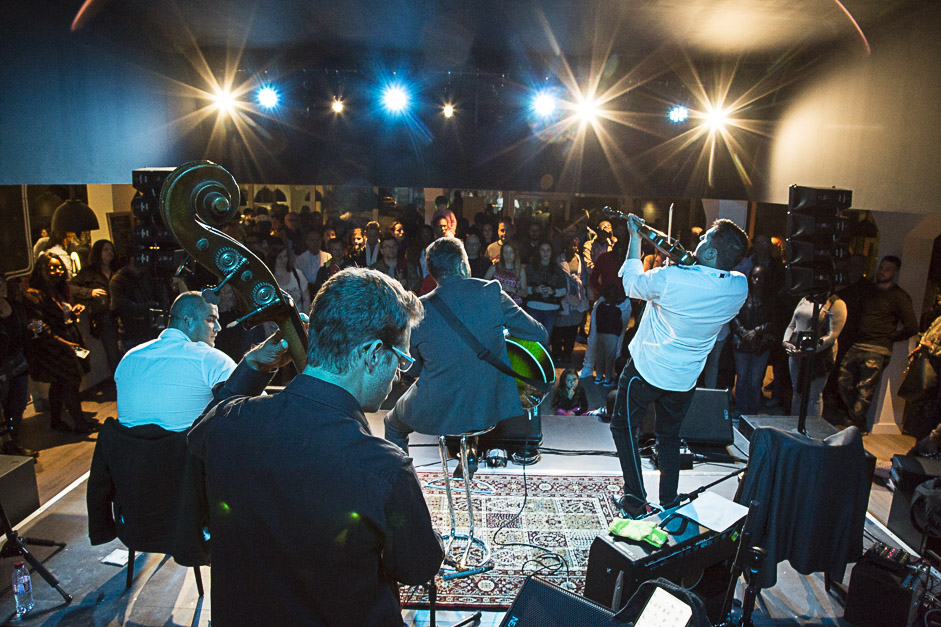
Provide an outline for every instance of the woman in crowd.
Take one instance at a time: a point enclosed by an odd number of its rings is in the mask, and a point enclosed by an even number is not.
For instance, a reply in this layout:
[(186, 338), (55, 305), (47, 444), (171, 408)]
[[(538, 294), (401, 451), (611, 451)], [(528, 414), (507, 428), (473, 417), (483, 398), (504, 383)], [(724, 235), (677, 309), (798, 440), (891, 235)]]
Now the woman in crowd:
[(521, 265), (516, 245), (507, 240), (501, 248), (501, 258), (485, 275), (486, 280), (496, 279), (504, 290), (518, 306), (523, 306), (523, 297), (527, 292), (527, 278), (525, 268)]
[(480, 226), (481, 240), (481, 248), (485, 251), (490, 244), (495, 240), (494, 225), (492, 220), (489, 219), (482, 222)]
[(407, 268), (406, 251), (408, 247), (408, 240), (404, 224), (398, 220), (394, 220), (387, 229), (385, 237), (394, 239), (396, 246), (396, 256), (397, 260), (396, 264), (402, 272), (407, 273)]
[(561, 308), (561, 303), (567, 292), (567, 278), (565, 273), (559, 265), (553, 254), (552, 245), (548, 242), (543, 242), (539, 245), (537, 262), (529, 266), (527, 274), (528, 286), (527, 291), (526, 310), (533, 318), (542, 323), (551, 337), (555, 321)]
[(98, 423), (85, 418), (80, 401), (80, 383), (85, 370), (79, 354), (87, 354), (82, 345), (82, 337), (75, 321), (85, 308), (80, 304), (72, 305), (64, 268), (60, 260), (53, 255), (42, 254), (38, 259), (24, 301), (28, 323), (34, 336), (27, 341), (27, 354), (30, 374), (34, 380), (49, 383), (50, 424), (53, 429), (65, 431), (70, 429), (62, 419), (62, 407), (66, 408), (74, 423), (74, 432), (85, 434), (97, 429)]
[(772, 301), (768, 295), (768, 276), (766, 266), (759, 265), (753, 267), (748, 275), (749, 291), (745, 302), (737, 315), (731, 322), (733, 349), (736, 371), (735, 395), (736, 411), (741, 415), (754, 415), (760, 411), (762, 396), (761, 392), (771, 347), (776, 340), (771, 327)]
[(846, 321), (847, 311), (845, 303), (835, 294), (828, 296), (823, 294), (816, 297), (820, 305), (819, 318), (819, 338), (815, 347), (802, 346), (807, 340), (801, 341), (801, 338), (810, 338), (812, 331), (814, 301), (812, 296), (801, 299), (794, 310), (790, 323), (787, 328), (782, 345), (789, 356), (789, 370), (793, 386), (791, 411), (796, 415), (800, 408), (802, 384), (800, 373), (803, 362), (811, 353), (815, 353), (812, 368), (809, 373), (811, 378), (808, 395), (808, 416), (821, 416), (823, 408), (822, 394), (827, 379), (834, 366), (837, 350), (837, 340)]
[(0, 447), (2, 454), (38, 457), (38, 453), (22, 446), (19, 437), (19, 432), (23, 416), (28, 400), (28, 366), (25, 356), (25, 346), (29, 333), (25, 316), (19, 305), (8, 297), (6, 277), (0, 273), (0, 401), (5, 421), (3, 427), (9, 437)]
[(567, 292), (555, 322), (550, 338), (551, 351), (553, 358), (558, 363), (568, 364), (571, 360), (578, 329), (589, 306), (586, 292), (581, 279), (581, 266), (580, 243), (577, 237), (573, 237), (565, 243), (566, 250), (561, 253), (558, 258), (559, 264), (567, 278)]
[(402, 222), (398, 220), (394, 220), (386, 229), (385, 238), (393, 238), (396, 242), (398, 251), (403, 254), (406, 246), (406, 235), (405, 228)]
[(91, 315), (90, 328), (92, 336), (98, 338), (104, 347), (110, 371), (113, 376), (121, 356), (118, 344), (118, 331), (117, 324), (110, 310), (110, 297), (108, 289), (111, 278), (114, 272), (115, 252), (112, 242), (104, 239), (95, 242), (91, 250), (88, 262), (72, 280), (70, 286), (72, 294), (76, 301), (84, 305)]
[(291, 296), (299, 313), (308, 314), (310, 306), (310, 297), (308, 289), (308, 283), (303, 273), (295, 269), (293, 255), (287, 247), (278, 240), (270, 239), (267, 261), (280, 287)]

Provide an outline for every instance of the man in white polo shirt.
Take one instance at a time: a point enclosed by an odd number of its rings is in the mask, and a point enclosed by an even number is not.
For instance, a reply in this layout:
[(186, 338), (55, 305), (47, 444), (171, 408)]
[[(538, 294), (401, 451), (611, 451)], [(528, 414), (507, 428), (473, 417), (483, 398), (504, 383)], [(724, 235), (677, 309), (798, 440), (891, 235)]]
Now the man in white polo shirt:
[(171, 306), (169, 326), (161, 332), (158, 338), (135, 347), (124, 356), (116, 370), (118, 420), (123, 426), (156, 425), (170, 431), (184, 431), (190, 427), (212, 399), (212, 388), (216, 384), (227, 380), (236, 367), (236, 363), (229, 357), (213, 347), (216, 335), (220, 329), (217, 306), (206, 302), (200, 292), (191, 291), (180, 294)]
[(626, 295), (630, 298), (646, 300), (648, 304), (637, 331), (629, 346), (630, 358), (620, 376), (611, 428), (624, 478), (624, 495), (618, 504), (626, 517), (637, 518), (653, 510), (647, 503), (634, 429), (642, 421), (651, 402), (655, 404), (658, 463), (660, 470), (659, 498), (662, 506), (669, 507), (676, 501), (680, 466), (680, 428), (691, 403), (697, 379), (722, 327), (736, 315), (747, 297), (747, 277), (732, 270), (744, 256), (748, 243), (747, 234), (730, 220), (718, 220), (702, 236), (694, 253), (696, 264), (689, 266), (670, 265), (644, 272), (641, 257), (641, 240), (634, 219), (627, 222), (631, 240), (627, 256), (620, 272)]

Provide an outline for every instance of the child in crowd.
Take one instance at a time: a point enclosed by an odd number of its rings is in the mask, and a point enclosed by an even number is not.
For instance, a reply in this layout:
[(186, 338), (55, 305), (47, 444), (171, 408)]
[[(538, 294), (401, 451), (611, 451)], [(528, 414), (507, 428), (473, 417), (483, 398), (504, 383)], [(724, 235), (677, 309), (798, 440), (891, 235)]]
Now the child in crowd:
[(583, 415), (589, 410), (585, 389), (579, 385), (578, 373), (573, 369), (565, 369), (559, 379), (558, 384), (552, 400), (551, 406), (556, 415)]

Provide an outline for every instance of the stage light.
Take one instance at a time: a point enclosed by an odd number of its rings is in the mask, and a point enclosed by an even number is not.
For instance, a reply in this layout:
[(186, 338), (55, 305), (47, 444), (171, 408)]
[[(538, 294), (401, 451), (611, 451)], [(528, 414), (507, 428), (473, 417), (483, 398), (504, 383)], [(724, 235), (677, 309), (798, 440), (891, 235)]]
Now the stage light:
[(534, 97), (532, 108), (537, 115), (541, 117), (547, 117), (553, 114), (556, 108), (556, 99), (552, 94), (545, 92), (540, 92)]
[(257, 95), (258, 103), (263, 107), (269, 109), (276, 107), (279, 104), (280, 96), (277, 90), (270, 86), (266, 86), (259, 89)]
[(344, 105), (341, 99), (335, 98), (331, 106), (332, 110), (336, 113), (342, 113), (344, 109)]
[(674, 123), (681, 123), (687, 120), (689, 116), (689, 111), (687, 107), (681, 105), (677, 105), (670, 109), (668, 116), (669, 120)]
[(446, 104), (443, 108), (443, 115), (447, 118), (451, 118), (454, 114), (454, 109), (453, 105), (450, 104)]
[(216, 106), (222, 111), (227, 112), (232, 112), (234, 105), (234, 97), (232, 93), (224, 89), (218, 89), (212, 98)]
[(707, 122), (714, 130), (724, 126), (728, 119), (728, 112), (719, 106), (714, 107), (710, 106), (705, 117)]
[(588, 98), (584, 98), (576, 105), (576, 112), (581, 119), (587, 122), (593, 121), (597, 115), (599, 106), (597, 102)]
[(383, 106), (389, 111), (393, 113), (400, 113), (405, 110), (408, 103), (408, 95), (405, 89), (399, 85), (391, 85), (385, 89), (382, 98)]

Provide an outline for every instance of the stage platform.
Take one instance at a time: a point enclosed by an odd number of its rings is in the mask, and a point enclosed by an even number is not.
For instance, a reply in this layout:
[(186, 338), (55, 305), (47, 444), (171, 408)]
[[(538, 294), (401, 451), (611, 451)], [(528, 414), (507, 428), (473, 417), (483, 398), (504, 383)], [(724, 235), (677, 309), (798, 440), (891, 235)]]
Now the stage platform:
[[(36, 553), (76, 598), (71, 606), (63, 606), (59, 597), (35, 574), (33, 579), (38, 611), (21, 624), (32, 625), (113, 624), (160, 625), (172, 624), (207, 625), (211, 622), (211, 572), (203, 568), (207, 597), (197, 598), (192, 571), (158, 555), (139, 555), (137, 573), (132, 589), (124, 591), (124, 569), (99, 563), (103, 557), (122, 546), (117, 541), (93, 548), (88, 544), (84, 497), (86, 483), (82, 478), (19, 528), (21, 533), (65, 541), (69, 547), (57, 552), (37, 547)], [(543, 415), (544, 448), (556, 453), (543, 452), (542, 460), (526, 470), (533, 475), (608, 475), (617, 477), (620, 473), (608, 426), (595, 418)], [(841, 604), (824, 591), (823, 575), (799, 576), (786, 562), (779, 565), (777, 586), (763, 592), (753, 622), (757, 625), (806, 624), (844, 624)], [(688, 492), (719, 479), (742, 464), (696, 462), (691, 470), (681, 471), (680, 492)], [(433, 469), (440, 465), (433, 438), (415, 436), (411, 452), (416, 465)], [(0, 621), (10, 618), (14, 606), (9, 587), (11, 560), (0, 561)], [(866, 543), (878, 540), (894, 543), (875, 516), (868, 516), (866, 526)], [(642, 462), (645, 486), (655, 496), (660, 475), (647, 457)], [(733, 442), (726, 451), (745, 460), (748, 456), (748, 439), (736, 428)], [(429, 623), (427, 610), (406, 610), (403, 615), (407, 625), (423, 627)], [(450, 624), (467, 615), (467, 611), (440, 612), (438, 624)], [(384, 411), (366, 415), (374, 433), (381, 436)], [(484, 612), (481, 626), (496, 626), (502, 621), (503, 612)], [(522, 467), (511, 464), (503, 469), (482, 468), (479, 473), (522, 474)], [(713, 490), (730, 498), (736, 487), (735, 479), (720, 484)], [(787, 429), (787, 417), (771, 417), (770, 424)], [(47, 461), (54, 453), (54, 448), (43, 451)], [(604, 534), (607, 530), (599, 528), (595, 534)], [(885, 488), (873, 486), (874, 493)], [(849, 569), (843, 582), (849, 582)]]

